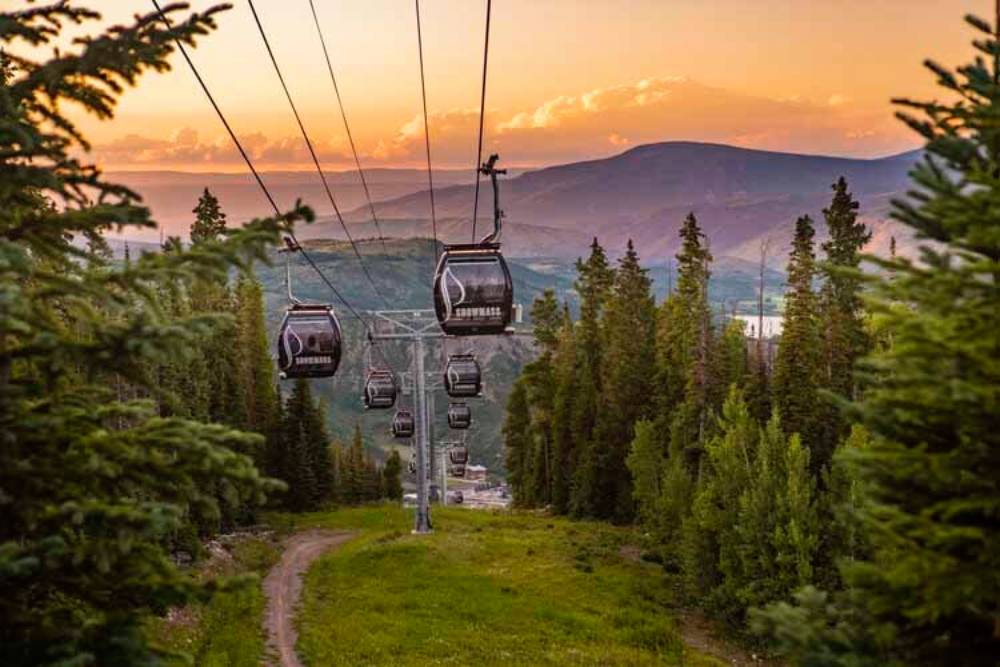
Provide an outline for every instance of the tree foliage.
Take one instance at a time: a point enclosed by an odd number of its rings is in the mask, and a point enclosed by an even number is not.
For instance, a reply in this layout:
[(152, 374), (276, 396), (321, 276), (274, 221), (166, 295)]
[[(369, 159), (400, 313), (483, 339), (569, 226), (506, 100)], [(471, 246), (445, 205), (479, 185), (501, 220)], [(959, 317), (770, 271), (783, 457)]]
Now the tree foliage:
[[(65, 26), (98, 20), (97, 12), (61, 2), (0, 12), (0, 38), (6, 63), (0, 93), (0, 661), (4, 664), (145, 664), (155, 655), (138, 630), (143, 615), (205, 595), (212, 589), (178, 571), (168, 553), (171, 538), (190, 525), (219, 520), (220, 506), (258, 503), (279, 485), (263, 478), (245, 452), (258, 448), (261, 437), (193, 419), (205, 417), (204, 408), (164, 409), (154, 370), (187, 357), (197, 342), (216, 331), (224, 317), (190, 308), (183, 295), (196, 281), (223, 281), (231, 268), (246, 271), (277, 239), (282, 226), (313, 215), (301, 207), (280, 219), (256, 220), (241, 229), (186, 250), (177, 246), (114, 265), (101, 234), (124, 225), (154, 227), (149, 212), (130, 189), (105, 181), (97, 168), (81, 161), (90, 146), (79, 128), (62, 110), (70, 103), (101, 119), (111, 119), (120, 94), (149, 70), (166, 71), (175, 38), (190, 45), (213, 28), (218, 8), (178, 18), (165, 27), (157, 15), (144, 15), (102, 34), (79, 38), (44, 61), (25, 56), (61, 38)], [(178, 286), (177, 301), (160, 298), (168, 285)]]

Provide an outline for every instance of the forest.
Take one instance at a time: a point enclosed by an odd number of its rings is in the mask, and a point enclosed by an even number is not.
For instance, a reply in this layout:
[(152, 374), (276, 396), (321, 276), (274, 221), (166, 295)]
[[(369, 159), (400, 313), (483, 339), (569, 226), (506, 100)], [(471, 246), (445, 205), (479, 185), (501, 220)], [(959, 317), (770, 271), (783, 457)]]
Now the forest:
[[(577, 554), (580, 577), (595, 570), (589, 559), (616, 557), (620, 525), (638, 527), (649, 578), (670, 583), (688, 604), (726, 623), (747, 642), (800, 665), (995, 665), (1000, 647), (1000, 287), (1000, 25), (969, 17), (977, 57), (954, 71), (928, 61), (944, 101), (897, 100), (900, 120), (920, 136), (926, 155), (911, 172), (911, 191), (894, 202), (892, 215), (920, 240), (918, 257), (864, 255), (869, 234), (847, 181), (837, 179), (822, 220), (795, 219), (780, 341), (766, 341), (710, 302), (713, 257), (695, 212), (681, 222), (676, 284), (659, 304), (633, 244), (613, 263), (596, 238), (577, 266), (578, 317), (548, 291), (530, 309), (538, 353), (512, 387), (503, 432), (507, 468), (517, 507), (554, 513), (566, 555), (593, 520), (607, 522)], [(256, 581), (196, 576), (181, 563), (213, 535), (255, 523), (264, 511), (293, 513), (402, 497), (400, 457), (395, 452), (379, 463), (368, 452), (358, 424), (349, 443), (331, 442), (322, 405), (305, 379), (279, 386), (268, 342), (262, 288), (253, 271), (294, 227), (316, 219), (303, 202), (275, 215), (232, 226), (207, 188), (193, 209), (189, 243), (167, 238), (159, 251), (113, 259), (106, 238), (109, 232), (157, 226), (138, 194), (106, 179), (85, 157), (92, 146), (66, 107), (110, 121), (121, 96), (145, 74), (165, 71), (178, 44), (193, 47), (214, 30), (223, 5), (196, 13), (177, 3), (38, 58), (69, 28), (99, 19), (97, 11), (58, 1), (0, 13), (0, 665), (159, 665), (169, 656), (149, 639), (148, 620)], [(529, 513), (456, 520), (488, 554), (483, 526), (507, 530), (508, 556), (522, 557), (519, 532)], [(612, 599), (596, 584), (588, 590), (594, 600)]]
[(632, 243), (615, 266), (597, 240), (576, 267), (581, 316), (574, 321), (550, 291), (531, 308), (540, 356), (525, 368), (510, 395), (504, 429), (507, 464), (517, 506), (641, 526), (646, 536), (646, 558), (658, 563), (691, 604), (726, 622), (737, 632), (763, 640), (799, 665), (995, 664), (1000, 638), (997, 511), (1000, 507), (997, 435), (1000, 303), (997, 278), (1000, 241), (994, 210), (1000, 202), (1000, 136), (991, 118), (1000, 100), (998, 45), (989, 25), (970, 17), (981, 58), (955, 72), (927, 63), (954, 104), (899, 99), (899, 118), (926, 140), (926, 157), (913, 169), (908, 197), (894, 201), (892, 215), (921, 239), (919, 258), (865, 256), (869, 234), (845, 179), (836, 180), (821, 222), (829, 239), (817, 245), (817, 221), (799, 216), (788, 258), (782, 334), (772, 355), (770, 341), (747, 332), (743, 321), (714, 310), (707, 297), (713, 257), (694, 212), (682, 222), (676, 288), (660, 303), (654, 302), (650, 280)]

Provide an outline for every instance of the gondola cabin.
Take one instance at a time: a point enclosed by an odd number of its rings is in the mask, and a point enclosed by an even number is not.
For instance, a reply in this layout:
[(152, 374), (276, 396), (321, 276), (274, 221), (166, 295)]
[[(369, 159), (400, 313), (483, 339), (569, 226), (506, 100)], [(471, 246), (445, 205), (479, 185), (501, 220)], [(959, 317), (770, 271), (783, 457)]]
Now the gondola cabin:
[(294, 304), (286, 312), (278, 334), (278, 355), (279, 371), (282, 378), (324, 378), (333, 376), (339, 365), (342, 352), (342, 335), (340, 325), (330, 305)]
[(412, 437), (414, 433), (414, 418), (412, 412), (405, 410), (398, 410), (394, 416), (391, 427), (392, 435), (396, 438), (404, 439)]
[(450, 403), (447, 415), (449, 428), (459, 430), (469, 429), (472, 419), (471, 410), (467, 404), (463, 403)]
[(451, 447), (448, 452), (450, 463), (457, 465), (463, 465), (467, 463), (469, 455), (468, 448), (464, 444)]
[(446, 391), (449, 396), (455, 398), (464, 398), (480, 396), (482, 390), (482, 377), (480, 365), (473, 355), (451, 355), (446, 366), (444, 381)]
[(393, 407), (396, 401), (397, 389), (394, 374), (388, 370), (371, 370), (367, 377), (364, 389), (364, 404), (366, 409), (387, 409)]
[(497, 243), (474, 244), (445, 246), (435, 273), (434, 296), (436, 316), (445, 334), (459, 336), (503, 334), (512, 321), (513, 305), (513, 288), (511, 274)]
[(463, 464), (454, 464), (449, 467), (449, 472), (452, 477), (461, 478), (465, 478), (466, 466)]

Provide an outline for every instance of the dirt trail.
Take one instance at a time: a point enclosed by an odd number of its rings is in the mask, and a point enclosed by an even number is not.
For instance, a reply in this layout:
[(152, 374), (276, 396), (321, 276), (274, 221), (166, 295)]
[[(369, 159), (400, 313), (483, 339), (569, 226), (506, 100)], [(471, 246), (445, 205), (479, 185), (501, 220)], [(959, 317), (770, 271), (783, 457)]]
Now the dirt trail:
[(353, 533), (324, 531), (317, 530), (300, 533), (291, 537), (287, 542), (281, 559), (264, 580), (263, 587), (267, 602), (264, 625), (267, 633), (272, 664), (282, 667), (303, 667), (295, 652), (296, 635), (293, 618), (302, 587), (302, 577), (312, 562), (326, 551), (342, 544), (352, 537)]

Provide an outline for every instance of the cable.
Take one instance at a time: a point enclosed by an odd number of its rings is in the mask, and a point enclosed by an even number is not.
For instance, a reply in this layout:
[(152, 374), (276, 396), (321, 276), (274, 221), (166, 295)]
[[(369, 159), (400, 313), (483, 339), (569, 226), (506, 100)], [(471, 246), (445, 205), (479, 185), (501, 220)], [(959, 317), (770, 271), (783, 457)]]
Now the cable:
[(351, 235), (338, 207), (314, 148), (302, 121), (280, 69), (252, 0), (248, 0), (248, 4), (269, 56), (302, 135), (306, 145), (329, 200), (342, 227), (351, 245), (364, 273), (372, 287), (386, 308), (389, 308), (389, 304), (375, 283)]
[(491, 8), (492, 0), (487, 0), (486, 21), (482, 77), (481, 98), (478, 143), (477, 158), (475, 168), (476, 180), (475, 184), (474, 211), (472, 223), (472, 243), (476, 243), (476, 231), (480, 185), (480, 175), (483, 135), (486, 87), (487, 83), (487, 73), (489, 42)]
[[(175, 37), (175, 42), (179, 50), (233, 142), (274, 211), (276, 218), (284, 218), (272, 195), (252, 162), (197, 69), (180, 39)], [(285, 231), (295, 245), (336, 296), (351, 313), (364, 324), (365, 328), (369, 329), (368, 323), (326, 277), (301, 246), (291, 229)], [(156, 0), (151, 1), (167, 28), (172, 30), (173, 26)]]
[(341, 96), (323, 34), (313, 0), (309, 0), (310, 6), (325, 58), (330, 77), (337, 99), (345, 130), (360, 178), (373, 221), (383, 248), (383, 252), (387, 252), (385, 243), (364, 172), (361, 166), (358, 154), (348, 122)]
[(423, 50), (419, 0), (415, 0), (416, 18), (422, 99), (423, 115), (425, 134), (425, 141), (427, 172), (429, 188), (429, 198), (432, 221), (433, 248), (434, 264), (438, 262), (438, 243), (436, 229), (436, 219), (435, 200), (433, 180), (427, 104)]

